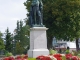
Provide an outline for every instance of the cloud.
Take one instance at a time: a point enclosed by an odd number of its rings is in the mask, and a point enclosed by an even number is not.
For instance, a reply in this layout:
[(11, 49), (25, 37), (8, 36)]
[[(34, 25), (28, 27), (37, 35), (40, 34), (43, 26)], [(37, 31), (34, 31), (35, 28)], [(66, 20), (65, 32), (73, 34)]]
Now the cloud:
[(11, 32), (16, 28), (16, 24), (17, 20), (19, 20), (23, 19), (27, 17), (26, 15), (27, 11), (25, 8), (24, 4), (23, 3), (27, 0), (0, 0), (0, 31), (2, 32), (6, 31), (4, 30), (7, 29), (8, 26)]

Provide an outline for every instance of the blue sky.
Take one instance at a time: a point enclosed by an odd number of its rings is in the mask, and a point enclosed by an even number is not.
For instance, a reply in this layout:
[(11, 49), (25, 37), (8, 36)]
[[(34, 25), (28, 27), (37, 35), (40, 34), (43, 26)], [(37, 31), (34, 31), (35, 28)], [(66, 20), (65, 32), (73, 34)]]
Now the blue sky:
[(27, 16), (26, 17), (27, 9), (26, 11), (25, 7), (23, 3), (27, 0), (0, 0), (0, 30), (3, 34), (7, 28), (8, 26), (11, 33), (12, 32), (13, 32), (16, 27), (16, 24), (17, 20), (25, 19)]

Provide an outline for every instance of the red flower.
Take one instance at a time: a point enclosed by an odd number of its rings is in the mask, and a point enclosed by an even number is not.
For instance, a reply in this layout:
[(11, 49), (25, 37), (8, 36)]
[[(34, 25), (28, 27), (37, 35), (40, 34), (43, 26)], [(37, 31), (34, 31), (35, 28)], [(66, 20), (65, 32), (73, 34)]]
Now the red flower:
[(23, 58), (27, 59), (28, 57), (28, 55), (24, 55), (25, 56)]
[(47, 56), (39, 56), (35, 59), (38, 60), (38, 59), (41, 60), (51, 60), (51, 58)]
[(72, 56), (72, 54), (68, 53), (70, 54), (67, 54), (65, 55), (67, 60), (70, 60)]
[(57, 57), (62, 57), (62, 55), (60, 54), (55, 54), (52, 56)]
[(51, 58), (47, 56), (46, 57), (45, 56), (46, 60), (51, 60)]
[(21, 56), (18, 56), (14, 59), (18, 60), (21, 60)]
[(61, 57), (63, 56), (60, 54), (54, 54), (53, 56), (58, 60), (62, 60)]
[(78, 60), (80, 59), (76, 56), (72, 56), (72, 58), (70, 59), (74, 60)]
[(15, 60), (13, 57), (9, 57), (9, 60)]
[(6, 57), (2, 60), (9, 60), (9, 57)]
[(39, 56), (35, 59), (41, 59), (45, 58), (45, 56)]
[(65, 54), (65, 56), (69, 56), (72, 57), (73, 55), (69, 53), (70, 54)]
[(25, 60), (25, 58), (21, 58), (21, 60)]

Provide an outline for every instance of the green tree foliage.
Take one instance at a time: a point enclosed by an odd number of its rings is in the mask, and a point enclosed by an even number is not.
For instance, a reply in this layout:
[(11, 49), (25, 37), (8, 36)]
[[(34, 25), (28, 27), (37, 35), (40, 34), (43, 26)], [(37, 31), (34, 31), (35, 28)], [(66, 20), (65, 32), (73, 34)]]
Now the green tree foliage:
[[(27, 25), (23, 25), (23, 21), (17, 21), (17, 22), (16, 35), (15, 34), (14, 39), (16, 42), (16, 54), (20, 54), (21, 53), (19, 52), (24, 53), (27, 47), (28, 45), (29, 47), (29, 26)], [(18, 48), (19, 47), (21, 48)]]
[[(80, 34), (80, 26), (79, 28), (80, 24), (80, 18), (79, 20), (80, 14), (80, 10), (79, 12), (80, 6), (80, 0), (58, 0), (54, 1), (56, 0), (52, 1), (53, 0), (46, 2), (44, 6), (44, 24), (49, 28), (48, 33), (48, 37), (49, 35), (48, 39), (50, 39), (47, 41), (52, 42), (49, 40), (53, 40), (50, 38), (54, 36), (57, 38), (67, 40), (73, 40), (73, 38), (79, 38)], [(47, 6), (48, 5), (50, 6)]]
[(22, 54), (24, 50), (19, 41), (18, 43), (17, 41), (16, 46), (16, 50), (15, 48), (16, 54)]
[[(43, 4), (44, 6), (43, 11), (44, 9), (43, 14), (43, 19), (44, 25), (48, 28), (49, 28), (47, 32), (49, 33), (47, 33), (48, 35), (48, 46), (50, 47), (52, 43), (52, 39), (54, 36), (58, 39), (71, 40), (73, 40), (75, 38), (79, 38), (80, 36), (80, 0), (43, 0)], [(26, 7), (26, 8), (28, 11), (29, 12), (31, 3), (32, 0), (26, 0), (28, 1), (24, 2), (24, 4)], [(27, 16), (29, 16), (29, 14), (28, 12)]]
[(5, 34), (6, 45), (5, 46), (5, 50), (9, 52), (12, 52), (12, 39), (13, 41), (12, 35), (9, 31), (8, 27)]
[(4, 50), (5, 46), (4, 43), (2, 36), (3, 36), (1, 32), (0, 33), (0, 50)]

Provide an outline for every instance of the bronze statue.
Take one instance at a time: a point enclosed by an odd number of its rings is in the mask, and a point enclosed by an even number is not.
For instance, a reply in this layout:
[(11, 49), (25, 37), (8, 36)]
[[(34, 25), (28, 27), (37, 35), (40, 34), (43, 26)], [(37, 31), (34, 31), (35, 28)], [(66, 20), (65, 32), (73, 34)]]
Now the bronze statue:
[(33, 0), (31, 5), (30, 12), (30, 16), (29, 20), (31, 28), (32, 27), (43, 27), (43, 13), (42, 15), (43, 11), (42, 13), (43, 9), (43, 4), (41, 0)]

